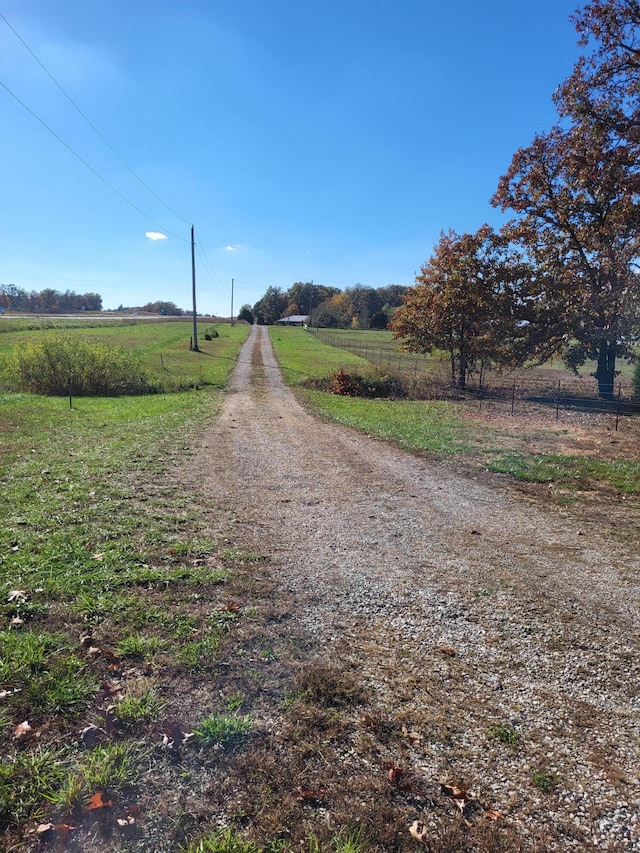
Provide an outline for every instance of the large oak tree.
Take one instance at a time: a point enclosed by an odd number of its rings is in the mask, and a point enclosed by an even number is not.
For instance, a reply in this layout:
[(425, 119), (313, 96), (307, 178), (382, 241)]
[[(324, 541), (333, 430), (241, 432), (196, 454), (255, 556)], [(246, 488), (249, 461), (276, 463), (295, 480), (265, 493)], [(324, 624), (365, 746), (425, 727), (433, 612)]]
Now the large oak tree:
[[(534, 325), (542, 353), (561, 352), (569, 366), (576, 369), (590, 359), (596, 360), (595, 376), (602, 398), (613, 396), (617, 358), (634, 359), (634, 346), (640, 336), (640, 280), (637, 273), (640, 250), (640, 205), (639, 150), (629, 139), (630, 104), (638, 95), (629, 78), (623, 94), (610, 89), (608, 102), (603, 93), (606, 80), (619, 80), (612, 70), (601, 77), (597, 69), (604, 71), (604, 57), (610, 50), (605, 40), (601, 45), (603, 54), (578, 61), (573, 77), (559, 90), (558, 101), (565, 119), (546, 134), (537, 135), (531, 145), (516, 152), (508, 171), (501, 179), (492, 203), (518, 215), (510, 225), (511, 236), (523, 244), (537, 268)], [(636, 12), (639, 4), (615, 0), (590, 4), (580, 20), (593, 22), (596, 8), (601, 21), (611, 21), (617, 7), (633, 7)], [(620, 59), (610, 55), (611, 67), (620, 68)], [(594, 35), (602, 34), (601, 28), (595, 26)]]

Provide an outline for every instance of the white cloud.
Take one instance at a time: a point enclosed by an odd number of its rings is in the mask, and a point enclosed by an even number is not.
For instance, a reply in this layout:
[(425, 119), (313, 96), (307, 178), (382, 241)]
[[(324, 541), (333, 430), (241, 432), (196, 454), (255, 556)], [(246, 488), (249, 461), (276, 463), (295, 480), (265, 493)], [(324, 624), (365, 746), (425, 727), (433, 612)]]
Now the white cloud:
[(227, 251), (233, 252), (237, 250), (237, 246), (228, 245), (224, 248), (226, 248), (226, 252)]
[(149, 239), (155, 241), (167, 239), (167, 235), (159, 232), (148, 231), (150, 232), (145, 232), (145, 236)]

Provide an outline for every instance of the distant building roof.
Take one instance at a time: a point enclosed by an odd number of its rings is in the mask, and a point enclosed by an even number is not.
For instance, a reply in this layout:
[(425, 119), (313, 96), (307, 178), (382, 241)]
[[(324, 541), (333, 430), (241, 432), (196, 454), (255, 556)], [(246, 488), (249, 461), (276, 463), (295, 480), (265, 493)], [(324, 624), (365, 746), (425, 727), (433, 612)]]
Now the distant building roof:
[(309, 315), (293, 315), (278, 320), (275, 322), (283, 324), (296, 324), (301, 325), (305, 323), (309, 320)]

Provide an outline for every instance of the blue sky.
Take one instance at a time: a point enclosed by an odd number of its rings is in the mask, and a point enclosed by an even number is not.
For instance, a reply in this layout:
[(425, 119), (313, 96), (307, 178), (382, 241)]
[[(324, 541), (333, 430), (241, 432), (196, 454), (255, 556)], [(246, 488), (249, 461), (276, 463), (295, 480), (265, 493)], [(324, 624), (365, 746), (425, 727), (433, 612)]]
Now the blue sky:
[[(0, 23), (0, 81), (39, 118), (40, 122), (0, 85), (0, 282), (37, 290), (48, 288), (101, 293), (105, 309), (163, 299), (191, 307), (190, 224), (196, 225), (198, 311), (229, 315), (232, 277), (235, 308), (256, 302), (270, 284), (285, 289), (299, 279), (333, 286), (411, 284), (442, 230), (473, 231), (486, 221), (498, 226), (503, 218), (488, 203), (515, 150), (555, 123), (552, 92), (571, 70), (579, 51), (570, 18), (579, 0), (329, 0), (152, 0), (111, 0), (106, 4), (75, 0), (0, 0), (0, 11), (58, 83), (134, 173), (154, 192), (153, 196), (98, 137), (1, 18)], [(95, 171), (91, 171), (40, 123), (46, 124)], [(147, 231), (164, 231), (167, 240), (146, 239)]]

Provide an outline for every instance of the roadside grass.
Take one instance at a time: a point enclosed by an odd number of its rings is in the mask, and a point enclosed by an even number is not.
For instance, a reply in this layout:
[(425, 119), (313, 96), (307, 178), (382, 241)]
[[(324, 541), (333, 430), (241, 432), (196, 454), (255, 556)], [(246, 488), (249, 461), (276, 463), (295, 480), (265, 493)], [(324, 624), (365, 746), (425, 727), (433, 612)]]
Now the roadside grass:
[[(192, 453), (191, 435), (218, 411), (223, 391), (210, 388), (206, 391), (127, 398), (75, 400), (72, 410), (64, 400), (17, 393), (0, 393), (0, 518), (0, 802), (0, 846), (17, 850), (32, 848), (35, 822), (51, 820), (54, 828), (72, 822), (79, 830), (126, 816), (126, 801), (139, 795), (151, 761), (160, 775), (169, 773), (166, 750), (158, 752), (163, 728), (183, 713), (202, 718), (211, 694), (197, 715), (181, 693), (191, 687), (181, 658), (191, 655), (209, 667), (219, 652), (222, 634), (233, 644), (231, 626), (242, 619), (238, 607), (223, 628), (210, 626), (211, 614), (231, 607), (236, 575), (244, 571), (245, 553), (205, 534), (196, 496), (171, 486), (165, 475)], [(227, 338), (225, 355), (208, 375), (210, 384), (224, 386), (246, 328)], [(187, 350), (185, 361), (200, 358)], [(256, 555), (249, 554), (246, 561), (255, 566)]]
[(365, 359), (342, 350), (325, 344), (303, 329), (294, 327), (288, 328), (275, 326), (269, 328), (269, 333), (282, 372), (288, 384), (299, 385), (311, 379), (321, 379), (342, 368), (361, 369), (369, 367), (369, 362)]
[(212, 324), (208, 322), (198, 322), (198, 343), (200, 352), (194, 352), (189, 349), (193, 330), (192, 322), (182, 319), (169, 322), (133, 322), (126, 325), (105, 321), (99, 324), (75, 323), (71, 327), (63, 321), (43, 321), (43, 325), (37, 328), (20, 328), (0, 334), (0, 390), (2, 386), (2, 365), (10, 363), (13, 354), (28, 341), (41, 340), (47, 336), (64, 336), (65, 340), (81, 340), (135, 351), (141, 362), (141, 368), (152, 386), (162, 391), (177, 391), (208, 386), (222, 388), (233, 365), (240, 344), (248, 335), (250, 327), (244, 324), (215, 323), (219, 336), (209, 341), (205, 340), (205, 332)]
[(498, 458), (490, 462), (487, 467), (490, 471), (509, 474), (522, 481), (536, 483), (559, 483), (581, 489), (590, 482), (606, 482), (622, 493), (630, 495), (640, 494), (640, 466), (636, 461), (622, 459), (605, 461), (590, 457), (555, 454), (535, 455), (527, 456), (505, 452)]
[[(371, 399), (343, 396), (302, 387), (308, 379), (327, 378), (339, 368), (366, 370), (366, 361), (348, 352), (325, 345), (311, 334), (297, 328), (283, 330), (272, 326), (270, 333), (276, 355), (286, 380), (311, 409), (322, 417), (357, 429), (375, 437), (394, 442), (406, 450), (424, 452), (443, 459), (456, 460), (480, 469), (508, 475), (521, 482), (558, 485), (566, 492), (603, 488), (627, 495), (640, 495), (640, 441), (638, 430), (626, 429), (625, 440), (598, 442), (597, 453), (563, 452), (569, 443), (566, 429), (555, 428), (537, 418), (518, 418), (484, 416), (476, 404), (440, 400), (426, 401)], [(377, 339), (387, 346), (393, 346), (390, 332), (345, 332), (343, 337), (349, 341), (349, 334), (355, 334), (370, 342), (372, 349)], [(604, 448), (608, 451), (606, 459), (601, 455)]]

